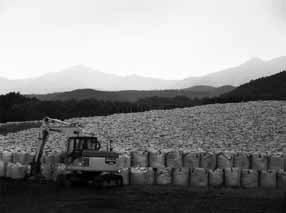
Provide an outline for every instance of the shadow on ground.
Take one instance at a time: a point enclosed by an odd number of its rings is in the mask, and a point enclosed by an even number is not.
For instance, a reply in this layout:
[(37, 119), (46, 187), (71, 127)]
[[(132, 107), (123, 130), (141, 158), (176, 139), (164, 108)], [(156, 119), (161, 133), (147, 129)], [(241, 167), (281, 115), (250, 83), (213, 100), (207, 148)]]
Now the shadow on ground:
[(96, 212), (112, 213), (139, 212), (162, 212), (166, 213), (177, 212), (188, 212), (207, 212), (245, 212), (258, 213), (267, 212), (286, 212), (286, 201), (285, 192), (278, 190), (269, 190), (229, 189), (194, 189), (182, 187), (166, 186), (128, 186), (117, 188), (109, 188), (99, 189), (89, 186), (79, 186), (68, 189), (62, 189), (53, 184), (47, 184), (12, 182), (1, 181), (0, 192), (0, 213), (72, 213), (79, 212), (83, 213)]

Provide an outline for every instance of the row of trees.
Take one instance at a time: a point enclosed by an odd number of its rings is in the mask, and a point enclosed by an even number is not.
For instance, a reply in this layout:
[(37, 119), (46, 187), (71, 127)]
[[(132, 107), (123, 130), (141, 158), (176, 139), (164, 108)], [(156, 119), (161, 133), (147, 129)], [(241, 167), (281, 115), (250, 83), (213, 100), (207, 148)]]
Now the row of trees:
[(141, 99), (135, 102), (124, 102), (104, 101), (92, 99), (89, 99), (77, 101), (73, 100), (63, 101), (41, 101), (35, 98), (29, 98), (15, 92), (4, 95), (0, 95), (0, 123), (15, 121), (20, 121), (39, 120), (46, 116), (48, 116), (63, 119), (74, 117), (95, 116), (100, 116), (118, 113), (140, 112), (155, 109), (168, 109), (194, 106), (199, 105), (218, 103), (237, 102), (256, 100), (257, 98), (253, 97), (223, 96), (215, 98), (191, 99), (183, 96), (179, 96), (172, 98), (154, 97)]

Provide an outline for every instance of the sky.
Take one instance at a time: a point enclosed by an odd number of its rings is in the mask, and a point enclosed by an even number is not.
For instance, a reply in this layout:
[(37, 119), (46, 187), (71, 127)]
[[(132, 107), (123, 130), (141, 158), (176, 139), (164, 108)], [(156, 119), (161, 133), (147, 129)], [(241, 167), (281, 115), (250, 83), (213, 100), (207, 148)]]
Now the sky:
[(267, 60), (277, 57), (286, 55), (286, 0), (280, 0), (0, 0), (0, 76), (12, 79), (36, 77), (49, 72), (57, 72), (72, 66), (82, 64), (106, 73), (112, 73), (120, 75), (137, 75), (168, 79), (180, 79), (193, 76), (198, 76), (235, 66), (253, 57), (257, 57)]

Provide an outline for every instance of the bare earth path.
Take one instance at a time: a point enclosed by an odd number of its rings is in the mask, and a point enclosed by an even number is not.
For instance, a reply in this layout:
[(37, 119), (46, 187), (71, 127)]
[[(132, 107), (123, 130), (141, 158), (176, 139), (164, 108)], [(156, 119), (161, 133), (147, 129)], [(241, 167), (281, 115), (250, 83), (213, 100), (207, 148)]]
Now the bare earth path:
[(171, 212), (247, 212), (255, 213), (258, 212), (286, 212), (286, 198), (284, 192), (277, 190), (265, 190), (227, 189), (216, 189), (202, 190), (170, 186), (127, 186), (119, 188), (97, 189), (90, 187), (75, 187), (68, 189), (59, 189), (53, 184), (19, 183), (9, 183), (1, 181), (0, 213), (22, 213), (26, 212), (33, 213), (68, 213), (79, 212), (83, 213), (90, 212), (105, 212), (109, 213), (128, 212), (162, 212), (166, 213)]

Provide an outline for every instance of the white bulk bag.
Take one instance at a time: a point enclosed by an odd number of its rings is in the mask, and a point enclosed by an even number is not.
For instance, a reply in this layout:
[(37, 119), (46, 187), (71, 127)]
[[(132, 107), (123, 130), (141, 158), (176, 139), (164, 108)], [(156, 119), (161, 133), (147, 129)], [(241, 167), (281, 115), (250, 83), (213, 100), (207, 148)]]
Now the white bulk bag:
[(26, 165), (22, 165), (18, 163), (14, 164), (15, 163), (7, 163), (7, 165), (6, 176), (13, 179), (22, 179), (26, 177), (28, 168)]
[(3, 177), (7, 176), (6, 175), (6, 163), (4, 161), (0, 160), (0, 178)]
[(150, 167), (155, 168), (160, 168), (165, 167), (165, 153), (161, 151), (156, 151), (158, 152), (149, 152), (149, 161)]
[(190, 185), (193, 187), (208, 187), (208, 171), (206, 169), (202, 168), (194, 168), (191, 170), (190, 177)]
[(182, 167), (183, 163), (182, 156), (182, 152), (174, 150), (169, 152), (166, 155), (166, 166), (172, 168), (177, 168)]
[(241, 172), (240, 168), (226, 168), (224, 169), (225, 181), (225, 186), (228, 187), (239, 187), (240, 185)]
[(229, 152), (220, 152), (222, 153), (218, 153), (216, 157), (217, 161), (217, 168), (229, 168), (233, 167), (233, 153)]
[(273, 155), (269, 156), (269, 168), (267, 169), (272, 170), (284, 170), (284, 164), (285, 160), (284, 156), (280, 155)]
[(132, 151), (131, 153), (132, 159), (131, 157), (132, 167), (148, 167), (148, 152), (146, 151)]
[(277, 174), (277, 185), (278, 189), (284, 189), (285, 191), (286, 187), (286, 172), (284, 171), (278, 171)]
[(138, 167), (136, 168), (131, 168), (130, 173), (130, 184), (139, 185), (146, 184), (153, 184), (154, 182), (154, 172), (153, 168), (147, 167)]
[(251, 157), (251, 169), (258, 170), (267, 170), (267, 158), (266, 154), (258, 153), (253, 153)]
[(174, 168), (173, 171), (173, 184), (175, 185), (188, 186), (189, 182), (189, 168), (184, 167), (182, 168)]
[(199, 168), (200, 164), (200, 153), (188, 152), (190, 153), (185, 153), (183, 157), (183, 165), (184, 167), (193, 168)]
[(263, 188), (275, 188), (276, 186), (276, 179), (277, 175), (276, 171), (272, 170), (267, 170), (265, 171), (261, 171), (260, 176), (260, 186)]
[(212, 170), (216, 168), (216, 155), (213, 153), (203, 152), (205, 153), (201, 153), (201, 164), (200, 166), (201, 168), (210, 169)]
[(130, 169), (128, 168), (121, 168), (119, 171), (119, 173), (122, 177), (123, 181), (123, 185), (129, 185), (130, 181)]
[(250, 167), (250, 159), (249, 154), (240, 152), (241, 153), (238, 153), (234, 154), (234, 167), (242, 169), (249, 169)]
[(172, 183), (172, 168), (166, 167), (162, 168), (158, 168), (156, 172), (156, 184), (163, 185), (167, 185)]
[(2, 160), (7, 163), (12, 163), (13, 161), (13, 153), (12, 152), (4, 151), (2, 153)]
[(118, 160), (117, 159), (118, 164), (118, 168), (130, 168), (131, 166), (131, 159), (130, 154), (126, 153), (122, 153), (121, 155), (120, 153)]
[(209, 186), (212, 187), (221, 187), (223, 184), (223, 169), (216, 169), (214, 170), (209, 170)]
[(13, 162), (15, 163), (19, 163), (25, 165), (26, 163), (27, 157), (27, 153), (23, 152), (14, 152), (13, 155)]
[(242, 168), (241, 177), (241, 183), (242, 187), (247, 188), (257, 188), (258, 186), (258, 172), (257, 170), (243, 169)]

